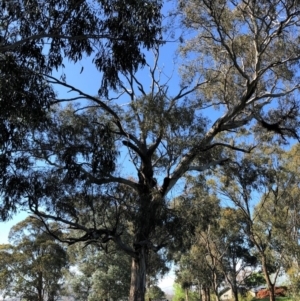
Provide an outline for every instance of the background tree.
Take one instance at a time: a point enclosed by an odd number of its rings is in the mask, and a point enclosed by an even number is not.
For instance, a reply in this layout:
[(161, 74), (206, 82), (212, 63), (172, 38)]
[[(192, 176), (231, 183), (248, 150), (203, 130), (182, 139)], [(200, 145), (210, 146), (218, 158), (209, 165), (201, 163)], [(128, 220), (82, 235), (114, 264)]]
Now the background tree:
[(295, 299), (299, 298), (300, 292), (299, 264), (299, 247), (293, 248), (293, 243), (296, 243), (296, 247), (298, 245), (297, 241), (299, 236), (299, 206), (299, 202), (297, 201), (299, 198), (299, 182), (298, 178), (299, 172), (299, 144), (295, 144), (289, 151), (282, 154), (284, 163), (283, 163), (286, 173), (288, 173), (290, 177), (291, 187), (289, 187), (287, 197), (286, 204), (289, 209), (289, 226), (292, 242), (290, 250), (290, 265), (287, 271), (287, 275), (291, 284), (291, 290), (292, 294)]
[[(130, 257), (112, 243), (105, 244), (105, 250), (102, 243), (96, 240), (88, 245), (82, 244), (74, 244), (68, 248), (68, 252), (70, 259), (70, 263), (76, 268), (68, 273), (66, 287), (68, 288), (66, 294), (75, 296), (80, 300), (104, 300), (108, 299), (117, 300), (127, 298), (130, 285), (131, 270), (130, 269)], [(164, 262), (157, 254), (150, 254), (149, 259), (149, 267), (147, 277), (147, 291), (146, 298), (159, 299), (163, 298), (157, 289), (157, 274), (164, 275), (168, 270)], [(130, 241), (130, 235), (126, 238)], [(125, 232), (124, 234), (123, 239), (125, 239)]]
[(188, 254), (183, 254), (179, 263), (179, 270), (177, 276), (177, 282), (180, 283), (188, 282), (189, 286), (196, 285), (205, 292), (203, 298), (208, 300), (212, 289), (218, 301), (219, 296), (220, 286), (229, 285), (233, 291), (235, 300), (238, 300), (238, 295), (239, 289), (243, 283), (243, 279), (247, 274), (249, 267), (255, 268), (256, 262), (256, 258), (251, 253), (251, 244), (248, 238), (244, 235), (243, 231), (245, 222), (241, 214), (238, 209), (231, 207), (222, 205), (214, 191), (207, 186), (211, 181), (206, 181), (205, 177), (190, 178), (186, 185), (184, 193), (181, 197), (182, 201), (186, 207), (182, 206), (187, 218), (187, 222), (194, 223), (195, 232), (190, 234), (190, 248)]
[(185, 292), (185, 301), (189, 301), (189, 295), (193, 286), (195, 280), (193, 274), (189, 272), (192, 270), (192, 265), (190, 261), (188, 256), (181, 256), (180, 265), (179, 269), (176, 272), (176, 278), (175, 282), (180, 285), (181, 289)]
[[(134, 68), (122, 69), (122, 82), (118, 81), (120, 90), (108, 95), (106, 99), (92, 96), (67, 82), (65, 78), (60, 79), (50, 74), (43, 74), (48, 85), (64, 87), (75, 94), (69, 99), (57, 96), (52, 98), (46, 116), (50, 125), (45, 129), (33, 129), (26, 138), (29, 145), (11, 153), (12, 158), (27, 158), (32, 165), (25, 171), (13, 166), (2, 178), (1, 193), (5, 200), (2, 212), (3, 216), (7, 216), (12, 204), (27, 205), (46, 224), (50, 219), (79, 231), (80, 237), (67, 236), (62, 239), (70, 244), (80, 241), (90, 243), (97, 241), (104, 246), (111, 241), (132, 257), (130, 301), (143, 300), (149, 263), (148, 258), (150, 253), (162, 254), (172, 244), (179, 244), (178, 229), (187, 232), (181, 214), (169, 205), (168, 192), (190, 172), (201, 172), (229, 161), (228, 149), (249, 153), (253, 148), (253, 137), (260, 141), (271, 141), (275, 136), (281, 144), (289, 137), (298, 138), (299, 115), (299, 103), (295, 96), (299, 85), (296, 69), (299, 61), (298, 24), (299, 8), (297, 3), (286, 0), (277, 5), (271, 2), (248, 1), (189, 1), (179, 2), (183, 26), (196, 31), (190, 32), (191, 41), (184, 43), (181, 49), (186, 58), (182, 68), (183, 82), (178, 92), (170, 96), (168, 84), (161, 82), (157, 57), (150, 71), (151, 80), (150, 91), (145, 88)], [(122, 162), (116, 160), (117, 150), (125, 151), (132, 166), (122, 170)], [(76, 101), (81, 101), (79, 105), (59, 108), (58, 104)], [(125, 21), (130, 16), (135, 16), (129, 6), (125, 6)], [(211, 110), (214, 106), (223, 112), (214, 117)], [(129, 243), (124, 238), (125, 232), (130, 232), (132, 239)], [(125, 107), (121, 105), (118, 98), (127, 96)], [(123, 24), (113, 6), (117, 24)], [(123, 53), (121, 48), (120, 62), (126, 62)], [(251, 139), (242, 139), (248, 133)], [(128, 176), (130, 168), (134, 171)]]
[(204, 301), (209, 301), (212, 291), (218, 299), (219, 287), (224, 280), (224, 276), (220, 268), (217, 254), (214, 258), (213, 247), (213, 243), (212, 238), (213, 228), (217, 227), (221, 209), (218, 198), (208, 190), (204, 177), (188, 177), (183, 194), (175, 200), (179, 209), (185, 213), (186, 223), (192, 223), (194, 231), (190, 232), (185, 242), (185, 249), (181, 248), (179, 252), (171, 257), (177, 261), (178, 269), (176, 272), (176, 282), (187, 290), (193, 287), (197, 289), (199, 295), (198, 298)]
[(29, 217), (15, 226), (11, 229), (9, 237), (10, 245), (1, 245), (0, 260), (0, 282), (1, 288), (4, 292), (4, 296), (16, 297), (20, 297), (24, 300), (53, 301), (59, 296), (63, 285), (63, 269), (67, 266), (68, 262), (66, 250), (53, 239), (53, 237), (46, 233), (42, 223), (33, 217)]
[(266, 283), (263, 273), (260, 271), (258, 272), (253, 272), (250, 274), (244, 279), (244, 283), (247, 288), (249, 289), (265, 285)]
[[(256, 160), (252, 160), (247, 156), (238, 162), (233, 163), (231, 167), (221, 176), (218, 187), (220, 192), (238, 208), (243, 222), (243, 230), (255, 248), (255, 255), (258, 259), (261, 265), (264, 276), (270, 292), (270, 300), (275, 300), (275, 288), (276, 280), (280, 272), (287, 269), (298, 251), (298, 244), (294, 242), (293, 235), (294, 229), (292, 216), (294, 207), (290, 212), (290, 204), (293, 204), (293, 197), (291, 192), (295, 191), (295, 185), (293, 173), (288, 172), (284, 167), (284, 150), (268, 147), (266, 148), (262, 147), (262, 150), (257, 152)], [(260, 199), (259, 203), (254, 202), (254, 195), (259, 195)]]
[(146, 300), (150, 300), (148, 301), (155, 300), (162, 300), (166, 299), (165, 293), (162, 290), (159, 286), (155, 285), (148, 287), (146, 294)]
[(249, 268), (255, 268), (258, 259), (251, 253), (252, 245), (248, 237), (243, 234), (243, 227), (244, 221), (240, 211), (230, 207), (226, 207), (221, 209), (221, 217), (219, 221), (219, 237), (221, 244), (217, 245), (215, 249), (216, 251), (217, 257), (220, 261), (220, 268), (223, 273), (227, 283), (231, 288), (234, 296), (234, 300), (238, 301), (240, 289), (244, 282), (244, 278), (247, 274), (246, 273)]
[(176, 301), (183, 301), (187, 299), (190, 301), (194, 301), (198, 300), (197, 292), (188, 291), (188, 292), (179, 284), (175, 282), (173, 286), (174, 286), (174, 295), (173, 300)]
[(241, 232), (241, 225), (237, 222), (239, 218), (238, 214), (235, 209), (227, 207), (225, 208), (220, 208), (220, 214), (216, 216), (215, 222), (207, 225), (205, 230), (198, 230), (195, 241), (191, 250), (191, 255), (197, 255), (193, 258), (192, 256), (189, 257), (193, 264), (187, 272), (190, 277), (195, 274), (201, 275), (201, 271), (206, 273), (199, 279), (202, 279), (202, 288), (204, 292), (204, 300), (209, 300), (210, 289), (214, 292), (217, 301), (219, 298), (220, 286), (228, 285), (232, 289), (235, 300), (238, 300), (239, 289), (243, 284), (245, 272), (249, 267), (255, 267), (256, 263), (256, 258), (251, 255), (248, 241)]
[(68, 290), (67, 294), (70, 295), (75, 296), (76, 300), (86, 300), (90, 301), (99, 300), (118, 300), (127, 298), (130, 285), (130, 257), (119, 250), (111, 249), (106, 252), (102, 252), (94, 245), (90, 245), (85, 248), (84, 249), (82, 244), (70, 246), (68, 251), (70, 258), (70, 263), (74, 266), (74, 270), (68, 273), (66, 284)]

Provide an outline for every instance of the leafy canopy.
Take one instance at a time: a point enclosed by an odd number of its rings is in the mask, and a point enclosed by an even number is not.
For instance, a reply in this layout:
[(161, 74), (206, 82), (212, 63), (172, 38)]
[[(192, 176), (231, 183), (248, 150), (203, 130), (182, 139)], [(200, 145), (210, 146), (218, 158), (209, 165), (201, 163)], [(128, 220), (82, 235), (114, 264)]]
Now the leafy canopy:
[[(44, 300), (52, 301), (59, 296), (62, 289), (63, 281), (63, 269), (68, 266), (68, 259), (66, 250), (53, 239), (45, 230), (42, 223), (34, 217), (30, 216), (23, 221), (15, 225), (11, 230), (9, 236), (9, 240), (11, 244), (1, 245), (0, 254), (0, 289), (4, 292), (4, 296), (17, 297), (21, 297), (27, 300), (45, 301)], [(54, 232), (56, 227), (52, 225)]]

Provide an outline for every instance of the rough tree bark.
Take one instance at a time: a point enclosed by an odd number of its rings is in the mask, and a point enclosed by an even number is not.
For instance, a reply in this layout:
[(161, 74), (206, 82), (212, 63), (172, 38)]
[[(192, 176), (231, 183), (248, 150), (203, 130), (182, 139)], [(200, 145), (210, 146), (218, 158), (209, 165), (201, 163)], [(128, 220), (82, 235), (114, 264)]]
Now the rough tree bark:
[(147, 254), (148, 252), (147, 247), (143, 246), (137, 250), (137, 256), (132, 258), (131, 273), (131, 281), (130, 290), (129, 301), (144, 301), (146, 285), (147, 263)]

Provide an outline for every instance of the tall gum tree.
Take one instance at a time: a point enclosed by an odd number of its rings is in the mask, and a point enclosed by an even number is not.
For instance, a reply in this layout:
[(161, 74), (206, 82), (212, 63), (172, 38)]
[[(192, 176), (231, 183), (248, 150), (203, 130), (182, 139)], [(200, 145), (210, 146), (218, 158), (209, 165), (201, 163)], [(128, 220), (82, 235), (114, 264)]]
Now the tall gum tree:
[[(167, 195), (188, 172), (201, 172), (227, 162), (226, 148), (247, 153), (253, 148), (253, 138), (272, 141), (274, 136), (279, 142), (286, 142), (286, 137), (298, 138), (299, 113), (299, 103), (296, 96), (299, 86), (297, 68), (299, 61), (299, 7), (296, 1), (211, 1), (179, 1), (182, 25), (192, 33), (192, 40), (184, 36), (181, 52), (184, 56), (184, 63), (182, 67), (183, 83), (177, 92), (169, 93), (168, 85), (160, 82), (157, 61), (150, 70), (151, 83), (149, 91), (133, 70), (123, 70), (122, 82), (118, 80), (120, 95), (127, 96), (127, 106), (121, 106), (115, 93), (106, 99), (91, 95), (50, 74), (43, 74), (48, 86), (64, 86), (78, 96), (68, 99), (51, 98), (46, 115), (49, 123), (45, 129), (36, 129), (26, 132), (25, 139), (28, 146), (17, 148), (13, 158), (26, 158), (28, 164), (23, 165), (18, 161), (9, 161), (5, 166), (5, 172), (1, 176), (1, 192), (4, 202), (1, 210), (4, 217), (8, 214), (11, 204), (28, 206), (46, 224), (51, 219), (82, 232), (82, 237), (64, 237), (65, 241), (71, 244), (80, 241), (99, 243), (105, 248), (105, 243), (112, 242), (132, 257), (130, 301), (143, 301), (149, 254), (153, 252), (162, 255), (169, 242), (178, 243), (173, 230), (184, 231), (179, 214), (168, 203)], [(127, 152), (133, 167), (131, 176), (121, 162), (115, 159), (118, 150)], [(57, 104), (71, 102), (83, 100), (79, 105), (60, 109)], [(122, 233), (130, 230), (133, 240), (129, 242), (122, 240)], [(212, 108), (218, 108), (222, 114), (215, 118), (211, 117)], [(247, 133), (251, 135), (247, 140), (242, 140), (241, 136)]]

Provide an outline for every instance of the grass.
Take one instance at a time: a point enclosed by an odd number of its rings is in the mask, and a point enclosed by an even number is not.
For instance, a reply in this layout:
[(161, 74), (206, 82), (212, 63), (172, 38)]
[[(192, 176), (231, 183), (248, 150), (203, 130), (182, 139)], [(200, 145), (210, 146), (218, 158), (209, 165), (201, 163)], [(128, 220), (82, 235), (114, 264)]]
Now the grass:
[[(276, 297), (276, 301), (294, 301), (289, 297)], [(267, 298), (261, 299), (253, 299), (253, 301), (270, 301), (270, 299), (268, 296)]]

